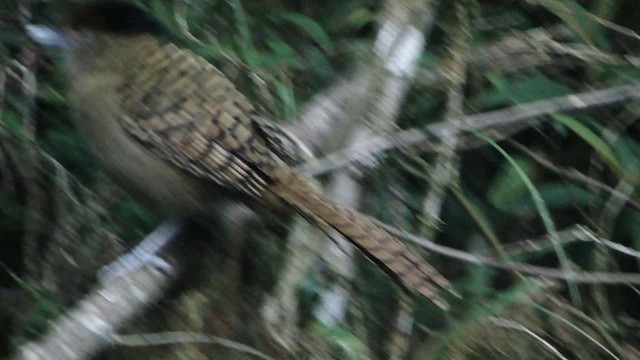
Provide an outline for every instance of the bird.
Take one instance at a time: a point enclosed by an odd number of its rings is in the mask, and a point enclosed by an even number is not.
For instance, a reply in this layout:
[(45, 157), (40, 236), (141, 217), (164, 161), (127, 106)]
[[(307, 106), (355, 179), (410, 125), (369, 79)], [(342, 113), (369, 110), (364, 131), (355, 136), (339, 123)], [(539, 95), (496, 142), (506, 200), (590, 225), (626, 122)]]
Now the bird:
[(285, 204), (320, 226), (327, 226), (339, 233), (406, 291), (415, 291), (442, 308), (447, 308), (448, 302), (439, 294), (440, 290), (454, 291), (449, 281), (431, 265), (386, 231), (371, 218), (330, 198), (295, 170), (295, 163), (304, 151), (299, 141), (272, 121), (250, 102), (222, 72), (202, 57), (172, 41), (165, 26), (144, 9), (127, 1), (101, 0), (85, 5), (71, 15), (68, 26), (62, 31), (64, 67), (68, 79), (72, 120), (96, 161), (115, 182), (149, 208), (174, 217), (199, 218), (226, 201), (275, 207)]

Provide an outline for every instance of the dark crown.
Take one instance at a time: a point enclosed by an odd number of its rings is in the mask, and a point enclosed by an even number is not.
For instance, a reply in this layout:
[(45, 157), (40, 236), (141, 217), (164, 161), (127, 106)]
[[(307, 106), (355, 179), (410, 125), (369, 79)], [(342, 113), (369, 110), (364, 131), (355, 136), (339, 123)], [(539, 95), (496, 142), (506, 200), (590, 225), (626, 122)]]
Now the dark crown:
[(166, 33), (164, 26), (158, 21), (151, 16), (143, 9), (133, 4), (124, 1), (110, 0), (100, 0), (83, 7), (74, 13), (71, 18), (71, 28), (78, 30), (88, 30), (127, 35), (131, 35), (147, 33), (157, 35)]

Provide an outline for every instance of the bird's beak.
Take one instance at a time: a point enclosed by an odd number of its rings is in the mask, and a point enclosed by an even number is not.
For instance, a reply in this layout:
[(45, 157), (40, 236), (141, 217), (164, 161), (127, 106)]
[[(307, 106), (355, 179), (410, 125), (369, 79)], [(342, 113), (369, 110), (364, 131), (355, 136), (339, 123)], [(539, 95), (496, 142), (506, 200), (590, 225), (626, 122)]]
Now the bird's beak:
[(31, 24), (24, 27), (28, 35), (36, 42), (41, 45), (46, 47), (60, 49), (64, 49), (68, 48), (70, 44), (67, 36), (61, 31), (44, 25), (39, 25)]

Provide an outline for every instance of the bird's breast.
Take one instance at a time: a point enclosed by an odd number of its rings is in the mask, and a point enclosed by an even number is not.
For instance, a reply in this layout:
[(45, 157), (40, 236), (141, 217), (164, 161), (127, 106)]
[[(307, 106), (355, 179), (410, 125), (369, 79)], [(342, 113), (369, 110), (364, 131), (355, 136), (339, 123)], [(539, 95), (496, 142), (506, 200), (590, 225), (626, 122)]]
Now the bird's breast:
[(123, 114), (117, 89), (118, 80), (105, 75), (95, 74), (91, 77), (72, 84), (74, 116), (74, 122), (94, 158), (102, 169), (120, 186), (135, 198), (151, 209), (175, 216), (183, 216), (198, 215), (217, 205), (227, 197), (220, 187), (213, 183), (192, 177), (153, 153), (127, 133), (120, 125), (120, 119)]

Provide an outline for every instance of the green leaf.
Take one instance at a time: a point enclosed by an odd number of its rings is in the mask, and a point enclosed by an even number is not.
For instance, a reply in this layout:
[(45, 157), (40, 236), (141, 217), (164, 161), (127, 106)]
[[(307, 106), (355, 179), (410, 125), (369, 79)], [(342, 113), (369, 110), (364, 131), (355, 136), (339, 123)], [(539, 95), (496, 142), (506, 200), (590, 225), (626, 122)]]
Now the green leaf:
[(566, 126), (579, 136), (586, 142), (593, 147), (596, 152), (600, 155), (605, 162), (616, 174), (620, 174), (623, 172), (620, 164), (610, 146), (606, 143), (594, 132), (571, 116), (560, 114), (553, 114), (552, 118), (558, 121)]
[(540, 73), (537, 73), (532, 77), (517, 79), (510, 79), (497, 75), (490, 76), (489, 79), (494, 86), (494, 89), (483, 93), (478, 100), (481, 105), (486, 108), (493, 108), (507, 105), (515, 103), (525, 103), (570, 94), (572, 89), (561, 83), (552, 80)]
[[(539, 191), (525, 171), (508, 152), (501, 147), (493, 140), (477, 132), (476, 135), (487, 142), (503, 156), (517, 172), (528, 189), (532, 199), (545, 227), (549, 234), (556, 253), (561, 265), (565, 271), (571, 271), (570, 263), (566, 252), (559, 242), (557, 229), (550, 212)], [(581, 305), (582, 301), (575, 283), (569, 281), (569, 291), (573, 301), (577, 306)]]
[(20, 116), (16, 113), (12, 111), (8, 111), (4, 113), (0, 119), (0, 134), (6, 133), (13, 136), (22, 136), (22, 120)]
[(359, 28), (364, 26), (374, 21), (375, 19), (375, 14), (369, 9), (364, 7), (360, 7), (351, 12), (346, 18), (346, 22), (355, 28)]
[(244, 9), (240, 0), (230, 0), (228, 2), (231, 7), (233, 11), (238, 32), (238, 40), (241, 48), (253, 49), (254, 47), (252, 38), (251, 34), (251, 30), (247, 14)]
[(323, 340), (328, 346), (331, 358), (337, 358), (346, 360), (353, 359), (360, 359), (359, 355), (365, 353), (367, 348), (365, 344), (356, 336), (346, 329), (338, 325), (324, 324), (316, 321), (311, 327), (309, 331), (310, 334)]
[(640, 173), (640, 144), (632, 138), (626, 136), (618, 137), (618, 140), (611, 144), (612, 148), (615, 153), (620, 165), (624, 170), (625, 174), (632, 174), (637, 177)]
[[(602, 199), (595, 193), (577, 185), (556, 182), (548, 184), (539, 185), (538, 190), (547, 207), (551, 209), (560, 209), (572, 206), (580, 206), (597, 205)], [(512, 211), (517, 212), (528, 211), (536, 207), (530, 196), (523, 196), (522, 198), (513, 200), (513, 206)]]
[(494, 72), (487, 75), (487, 79), (494, 87), (497, 91), (499, 93), (503, 93), (503, 94), (507, 92), (507, 88), (509, 83), (506, 76), (502, 73), (498, 72)]
[[(515, 167), (506, 162), (489, 187), (489, 191), (487, 197), (490, 203), (497, 208), (506, 212), (511, 210), (514, 205), (521, 202), (523, 198), (528, 197), (528, 190), (525, 183)], [(514, 157), (514, 160), (522, 171), (530, 177), (534, 167), (532, 161), (526, 158)]]
[(594, 46), (603, 45), (605, 41), (598, 29), (595, 22), (592, 18), (592, 15), (578, 3), (573, 0), (538, 0), (538, 3), (546, 8), (565, 22), (565, 24), (575, 31), (584, 40), (588, 43)]
[(278, 23), (285, 22), (289, 22), (299, 27), (315, 42), (326, 51), (331, 50), (331, 42), (330, 38), (323, 28), (316, 22), (312, 19), (306, 16), (296, 13), (286, 12), (284, 13), (280, 13), (276, 16), (274, 16), (274, 20)]
[(277, 80), (274, 84), (275, 89), (278, 96), (282, 102), (283, 106), (283, 118), (289, 118), (295, 113), (296, 109), (296, 102), (294, 89), (290, 81), (282, 82)]
[[(270, 58), (270, 65), (274, 65), (293, 62), (297, 60), (298, 57), (296, 51), (286, 42), (279, 38), (272, 37), (267, 42), (269, 47), (272, 51)], [(268, 61), (262, 61), (266, 64)]]

